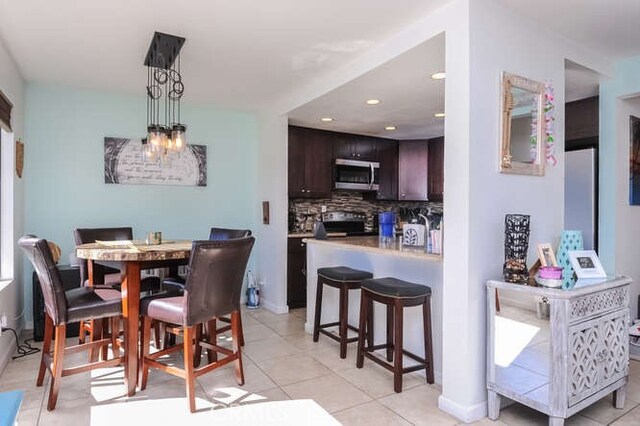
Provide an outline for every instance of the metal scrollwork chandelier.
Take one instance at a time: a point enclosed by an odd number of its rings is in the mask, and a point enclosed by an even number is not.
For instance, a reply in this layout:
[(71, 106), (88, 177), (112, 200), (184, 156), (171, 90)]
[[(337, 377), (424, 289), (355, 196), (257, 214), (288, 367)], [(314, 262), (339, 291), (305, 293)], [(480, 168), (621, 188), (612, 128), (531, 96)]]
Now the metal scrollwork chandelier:
[(180, 102), (184, 92), (184, 85), (180, 71), (180, 50), (186, 38), (155, 32), (146, 57), (144, 64), (148, 69), (147, 84), (147, 138), (143, 140), (143, 151), (145, 161), (158, 162), (165, 164), (170, 163), (171, 156), (180, 153), (185, 150), (187, 144), (186, 135), (186, 125), (182, 124), (180, 118), (181, 109)]

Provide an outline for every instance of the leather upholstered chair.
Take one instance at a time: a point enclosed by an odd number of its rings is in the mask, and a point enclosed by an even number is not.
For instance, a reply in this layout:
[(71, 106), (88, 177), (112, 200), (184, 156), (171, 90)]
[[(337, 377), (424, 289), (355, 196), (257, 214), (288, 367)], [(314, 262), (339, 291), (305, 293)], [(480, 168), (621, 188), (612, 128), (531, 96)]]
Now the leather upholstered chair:
[[(47, 410), (53, 410), (56, 406), (61, 377), (103, 367), (110, 367), (122, 364), (125, 359), (120, 356), (120, 344), (115, 333), (108, 339), (95, 340), (75, 346), (65, 347), (67, 323), (100, 319), (111, 319), (113, 329), (117, 329), (115, 326), (122, 312), (122, 307), (118, 291), (110, 288), (80, 287), (65, 291), (59, 271), (53, 260), (47, 241), (33, 236), (29, 235), (21, 238), (18, 243), (34, 267), (38, 277), (45, 303), (45, 329), (41, 360), (37, 380), (37, 386), (42, 386), (47, 368), (52, 375)], [(94, 362), (65, 369), (63, 365), (65, 355), (95, 348), (106, 347), (111, 343), (114, 355), (113, 359)], [(50, 353), (52, 340), (55, 333), (55, 341), (52, 354)]]
[[(234, 229), (213, 227), (210, 229), (209, 240), (212, 241), (221, 241), (248, 237), (252, 235), (251, 230), (245, 229)], [(185, 281), (182, 277), (176, 276), (174, 277), (170, 277), (164, 280), (163, 285), (172, 290), (181, 286), (184, 290)], [(231, 323), (230, 318), (224, 317), (220, 317), (220, 321), (228, 324), (217, 329), (215, 334), (221, 334), (231, 330)], [(244, 347), (244, 336), (242, 326), (241, 315), (240, 317), (240, 332), (239, 337), (240, 345)], [(200, 348), (196, 348), (196, 366), (198, 365), (201, 354), (200, 352)]]
[[(163, 296), (144, 298), (141, 302), (141, 312), (143, 319), (141, 369), (142, 376), (140, 385), (142, 390), (146, 388), (149, 368), (156, 368), (185, 379), (187, 395), (191, 412), (195, 411), (194, 379), (199, 376), (234, 361), (238, 385), (244, 384), (241, 354), (241, 347), (238, 340), (240, 328), (239, 314), (240, 310), (240, 297), (247, 264), (255, 239), (250, 237), (220, 241), (193, 241), (184, 294), (177, 296), (168, 293)], [(157, 359), (181, 348), (178, 344), (150, 355), (150, 333), (152, 319), (179, 326), (166, 328), (173, 333), (183, 332), (184, 370), (161, 363)], [(198, 332), (201, 324), (207, 323), (210, 330), (216, 330), (216, 318), (231, 315), (232, 350), (217, 345), (216, 334), (212, 332), (204, 341)], [(204, 346), (208, 352), (208, 364), (197, 369), (194, 360), (194, 339), (196, 346)], [(218, 354), (224, 355), (218, 360)]]

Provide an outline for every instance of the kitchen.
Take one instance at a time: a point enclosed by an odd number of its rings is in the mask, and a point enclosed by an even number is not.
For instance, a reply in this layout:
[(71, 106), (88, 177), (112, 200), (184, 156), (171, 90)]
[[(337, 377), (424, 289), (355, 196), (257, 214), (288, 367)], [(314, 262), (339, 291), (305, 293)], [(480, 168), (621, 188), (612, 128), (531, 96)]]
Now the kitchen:
[[(289, 116), (288, 163), (289, 227), (287, 277), (287, 301), (290, 309), (307, 307), (306, 331), (312, 331), (315, 300), (317, 269), (326, 266), (343, 265), (372, 272), (375, 277), (389, 276), (430, 286), (432, 290), (434, 357), (437, 382), (440, 375), (441, 308), (444, 157), (444, 42), (444, 36), (440, 35), (351, 82), (293, 111)], [(422, 328), (419, 312), (406, 311), (407, 328), (404, 345), (410, 350), (420, 353)], [(338, 292), (326, 290), (322, 302), (322, 319), (337, 316)], [(394, 212), (394, 238), (380, 238), (379, 212)], [(403, 224), (418, 224), (419, 238), (411, 245), (403, 244)], [(354, 293), (349, 299), (349, 324), (357, 324), (360, 299)], [(326, 240), (312, 239), (314, 226), (319, 220), (328, 234)], [(375, 329), (376, 339), (381, 338), (384, 327), (381, 322)], [(398, 74), (407, 77), (398, 81)]]

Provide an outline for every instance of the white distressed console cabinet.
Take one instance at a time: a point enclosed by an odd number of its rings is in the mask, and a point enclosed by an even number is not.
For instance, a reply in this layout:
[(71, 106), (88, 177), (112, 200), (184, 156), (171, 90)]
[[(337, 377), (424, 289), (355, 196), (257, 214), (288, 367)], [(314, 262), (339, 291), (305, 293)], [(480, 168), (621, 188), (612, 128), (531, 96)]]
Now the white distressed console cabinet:
[[(550, 426), (561, 426), (567, 418), (613, 392), (615, 408), (624, 408), (629, 365), (628, 339), (629, 317), (629, 277), (618, 276), (609, 278), (605, 282), (586, 284), (579, 283), (570, 289), (557, 289), (492, 281), (487, 282), (488, 324), (487, 368), (488, 408), (490, 418), (496, 420), (499, 416), (501, 397), (509, 398), (548, 415)], [(496, 292), (499, 298), (500, 311), (496, 311)]]

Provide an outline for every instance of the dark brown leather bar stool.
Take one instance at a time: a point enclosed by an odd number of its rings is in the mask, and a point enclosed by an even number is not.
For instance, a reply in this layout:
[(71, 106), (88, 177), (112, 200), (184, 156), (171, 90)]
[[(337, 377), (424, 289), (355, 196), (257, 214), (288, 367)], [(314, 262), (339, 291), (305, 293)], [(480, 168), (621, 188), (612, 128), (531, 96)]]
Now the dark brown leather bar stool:
[[(358, 340), (358, 337), (348, 338), (347, 334), (349, 329), (358, 332), (357, 328), (348, 324), (348, 294), (349, 290), (355, 290), (360, 288), (362, 281), (374, 277), (370, 272), (358, 270), (342, 266), (332, 267), (319, 268), (317, 272), (318, 279), (317, 280), (313, 341), (317, 342), (319, 338), (319, 332), (324, 334), (340, 343), (340, 358), (346, 358), (347, 344)], [(324, 284), (339, 289), (339, 320), (336, 322), (321, 324), (321, 317), (323, 290)], [(324, 328), (339, 326), (338, 335), (328, 331)]]
[[(426, 368), (427, 383), (432, 384), (434, 380), (430, 301), (431, 293), (431, 288), (425, 285), (417, 284), (390, 277), (385, 278), (371, 279), (364, 281), (361, 286), (361, 296), (358, 349), (356, 367), (362, 369), (365, 356), (394, 373), (394, 392), (402, 392), (402, 375), (411, 372)], [(425, 359), (403, 349), (403, 309), (407, 307), (418, 306), (422, 304), (424, 333)], [(373, 339), (373, 301), (385, 304), (387, 308), (387, 340), (385, 344), (375, 345)], [(403, 368), (403, 355), (417, 361), (418, 365)], [(386, 358), (387, 362), (372, 351), (386, 348)], [(364, 341), (365, 334), (368, 341), (366, 347)]]
[[(112, 330), (117, 330), (117, 323), (122, 313), (122, 307), (118, 291), (110, 288), (81, 287), (65, 291), (59, 271), (53, 260), (47, 241), (31, 235), (21, 237), (18, 243), (34, 267), (38, 277), (45, 303), (45, 328), (41, 359), (36, 385), (42, 387), (46, 371), (50, 370), (51, 376), (50, 390), (47, 406), (48, 411), (54, 410), (57, 401), (61, 377), (81, 373), (97, 368), (103, 368), (121, 365), (125, 358), (119, 355), (121, 347), (116, 333), (112, 333), (110, 338), (95, 339), (88, 343), (66, 347), (66, 324), (75, 322), (106, 319), (110, 319), (113, 326)], [(85, 350), (106, 348), (111, 343), (114, 355), (112, 359), (100, 361), (64, 368), (64, 356)], [(52, 354), (51, 352), (52, 340), (54, 340)]]

